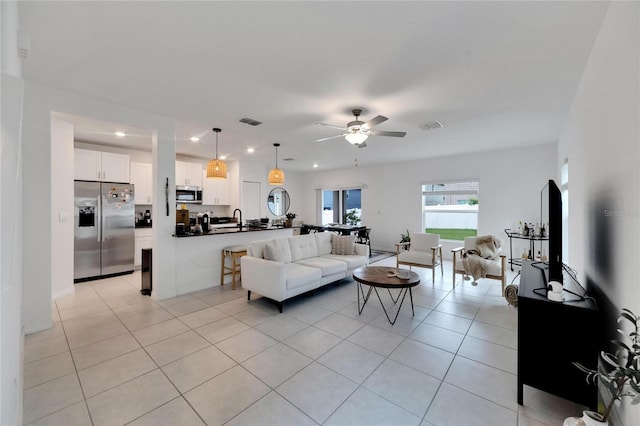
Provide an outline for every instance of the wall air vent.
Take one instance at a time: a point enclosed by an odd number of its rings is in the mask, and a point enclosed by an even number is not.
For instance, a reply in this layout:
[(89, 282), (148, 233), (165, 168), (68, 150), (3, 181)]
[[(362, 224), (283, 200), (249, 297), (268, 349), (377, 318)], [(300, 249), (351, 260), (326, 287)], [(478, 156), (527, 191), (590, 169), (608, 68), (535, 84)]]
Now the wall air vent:
[(421, 126), (419, 126), (419, 128), (425, 131), (427, 130), (431, 130), (441, 128), (443, 127), (443, 124), (440, 122), (436, 120), (437, 121), (431, 121)]
[(246, 117), (239, 120), (240, 122), (248, 124), (252, 126), (257, 126), (263, 123), (261, 122), (250, 118), (246, 118)]
[(287, 161), (287, 162), (291, 161), (295, 161), (295, 158), (287, 157), (289, 158), (283, 158), (282, 161)]

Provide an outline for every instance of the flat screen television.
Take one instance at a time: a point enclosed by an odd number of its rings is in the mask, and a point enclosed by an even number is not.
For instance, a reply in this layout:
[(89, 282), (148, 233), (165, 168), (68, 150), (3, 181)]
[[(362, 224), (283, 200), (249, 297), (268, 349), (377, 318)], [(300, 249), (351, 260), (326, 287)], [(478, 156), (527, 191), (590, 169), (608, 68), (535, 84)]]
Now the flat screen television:
[(562, 195), (560, 190), (553, 180), (549, 180), (545, 185), (541, 191), (541, 224), (545, 225), (549, 241), (549, 254), (548, 281), (554, 281), (563, 282), (562, 243)]

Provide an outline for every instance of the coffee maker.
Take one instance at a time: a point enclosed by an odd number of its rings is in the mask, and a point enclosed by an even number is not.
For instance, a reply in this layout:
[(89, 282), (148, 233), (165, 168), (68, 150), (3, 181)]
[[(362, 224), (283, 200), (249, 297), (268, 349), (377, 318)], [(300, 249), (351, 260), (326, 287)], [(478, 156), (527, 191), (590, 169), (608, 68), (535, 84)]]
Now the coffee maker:
[(198, 213), (197, 218), (197, 223), (201, 225), (203, 233), (207, 233), (209, 230), (209, 214), (207, 213)]

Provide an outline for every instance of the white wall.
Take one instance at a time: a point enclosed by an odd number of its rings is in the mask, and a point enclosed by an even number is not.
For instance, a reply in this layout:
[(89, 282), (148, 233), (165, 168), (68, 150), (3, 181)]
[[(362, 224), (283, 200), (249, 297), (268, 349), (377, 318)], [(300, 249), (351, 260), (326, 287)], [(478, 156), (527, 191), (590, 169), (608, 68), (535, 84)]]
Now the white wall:
[(52, 174), (50, 182), (50, 195), (52, 210), (58, 214), (51, 214), (52, 244), (51, 250), (52, 260), (52, 272), (51, 276), (52, 284), (52, 299), (74, 291), (73, 275), (74, 271), (73, 256), (68, 256), (74, 252), (74, 194), (73, 181), (74, 177), (73, 158), (73, 139), (74, 129), (73, 124), (51, 116), (51, 144), (53, 148), (51, 152), (51, 158), (52, 170), (56, 168), (57, 172)]
[[(587, 281), (602, 289), (617, 309), (627, 307), (640, 315), (640, 289), (637, 266), (640, 255), (640, 174), (637, 169), (640, 162), (640, 82), (640, 2), (612, 2), (607, 13), (580, 81), (563, 134), (559, 142), (558, 169), (564, 158), (569, 159), (569, 212), (570, 232), (569, 263), (578, 271), (581, 282)], [(640, 410), (625, 400), (622, 420), (615, 424), (640, 425)]]
[(23, 92), (23, 79), (10, 76), (3, 72), (1, 81), (2, 89), (0, 156), (0, 368), (1, 385), (0, 392), (1, 399), (0, 424), (5, 425), (21, 424), (22, 415), (23, 351), (24, 332), (21, 318), (22, 304), (22, 235), (23, 221), (21, 211), (22, 193), (21, 189), (22, 179), (22, 167), (21, 163), (22, 149), (21, 131)]
[[(511, 227), (520, 220), (536, 221), (540, 214), (540, 191), (548, 179), (556, 179), (556, 144), (546, 144), (538, 146), (516, 149), (414, 161), (369, 167), (362, 167), (309, 173), (304, 176), (304, 209), (303, 216), (306, 222), (314, 224), (316, 207), (315, 188), (344, 187), (344, 183), (367, 184), (362, 191), (362, 223), (371, 228), (371, 244), (374, 249), (393, 251), (403, 232), (425, 232), (422, 228), (422, 184), (458, 180), (476, 180), (480, 181), (478, 228), (479, 234), (495, 234), (508, 243), (503, 229)], [(446, 254), (459, 243), (443, 243)], [(514, 253), (518, 253), (514, 245)]]
[(24, 93), (24, 82), (21, 77), (21, 64), (17, 54), (18, 11), (16, 1), (2, 1), (0, 5), (1, 74), (0, 87), (1, 92), (0, 179), (0, 419), (1, 425), (13, 425), (22, 424), (23, 356), (24, 333), (21, 319), (22, 301), (22, 248), (21, 231), (23, 224), (21, 212), (22, 157), (22, 140), (21, 129)]

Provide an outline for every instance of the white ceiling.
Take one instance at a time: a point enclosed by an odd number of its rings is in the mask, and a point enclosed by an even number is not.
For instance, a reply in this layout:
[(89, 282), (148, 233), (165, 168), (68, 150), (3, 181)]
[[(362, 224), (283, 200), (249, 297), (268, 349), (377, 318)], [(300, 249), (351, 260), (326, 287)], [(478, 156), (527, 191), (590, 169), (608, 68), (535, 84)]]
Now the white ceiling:
[[(207, 158), (215, 152), (212, 127), (221, 127), (219, 152), (232, 160), (251, 158), (272, 165), (275, 155), (272, 143), (280, 142), (280, 166), (285, 170), (309, 170), (314, 162), (324, 169), (353, 166), (356, 154), (360, 165), (556, 142), (607, 6), (607, 2), (397, 2), (307, 2), (154, 2), (30, 2), (19, 2), (21, 30), (30, 36), (30, 57), (22, 62), (24, 78), (176, 119), (177, 153)], [(341, 131), (313, 124), (319, 121), (343, 126), (352, 119), (351, 108), (363, 107), (363, 121), (380, 114), (390, 118), (375, 129), (408, 132), (405, 138), (371, 137), (366, 148), (358, 150), (339, 137), (322, 143), (313, 141)], [(118, 126), (74, 117), (78, 140), (108, 143), (123, 143), (109, 134)], [(124, 140), (126, 144), (140, 145), (150, 138), (150, 129), (128, 129), (141, 137)], [(445, 125), (442, 129), (423, 131), (418, 127), (437, 119)], [(255, 128), (238, 121), (245, 116), (264, 122)], [(198, 143), (187, 142), (193, 134), (204, 138)], [(257, 150), (251, 156), (244, 151), (250, 146)]]

